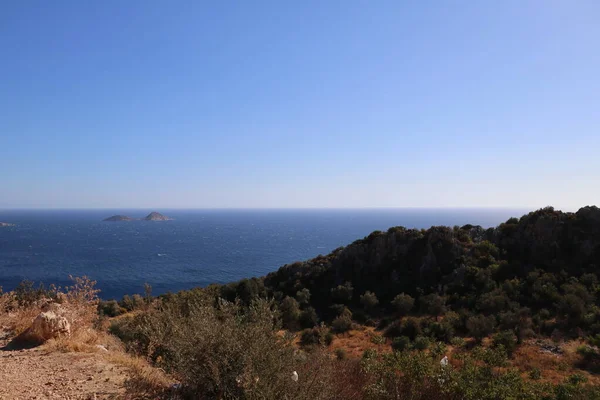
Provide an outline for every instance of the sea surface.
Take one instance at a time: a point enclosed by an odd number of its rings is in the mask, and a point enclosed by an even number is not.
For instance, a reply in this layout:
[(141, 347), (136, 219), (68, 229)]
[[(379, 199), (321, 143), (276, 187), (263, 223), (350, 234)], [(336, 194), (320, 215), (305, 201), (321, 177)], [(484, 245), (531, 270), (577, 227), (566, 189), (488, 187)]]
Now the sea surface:
[(103, 298), (120, 298), (125, 294), (142, 293), (144, 283), (149, 283), (157, 294), (216, 283), (225, 283), (248, 277), (263, 276), (285, 264), (314, 257), (364, 237), (374, 230), (385, 230), (393, 226), (428, 228), (433, 225), (452, 225), (477, 224), (486, 227), (495, 226), (513, 216), (521, 216), (526, 210), (504, 209), (384, 209), (328, 210), (156, 210), (175, 219), (171, 221), (102, 222), (104, 218), (118, 213), (138, 218), (146, 215), (152, 210), (0, 210), (0, 221), (14, 223), (15, 227), (0, 227), (0, 285), (5, 290), (11, 290), (24, 279), (47, 284), (69, 285), (69, 276), (88, 276), (97, 281)]

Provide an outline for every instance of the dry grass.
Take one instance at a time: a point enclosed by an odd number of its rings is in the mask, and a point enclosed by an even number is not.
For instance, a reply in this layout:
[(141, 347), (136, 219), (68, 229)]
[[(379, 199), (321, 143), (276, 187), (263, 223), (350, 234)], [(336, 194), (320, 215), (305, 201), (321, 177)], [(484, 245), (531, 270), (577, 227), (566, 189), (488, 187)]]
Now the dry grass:
[(104, 331), (91, 328), (85, 329), (78, 329), (73, 332), (71, 336), (67, 337), (62, 337), (50, 340), (44, 344), (44, 348), (50, 351), (73, 352), (83, 352), (88, 353), (105, 352), (104, 348), (109, 351), (124, 351), (124, 347), (120, 340)]
[(20, 308), (7, 312), (2, 313), (0, 316), (0, 329), (10, 333), (12, 336), (16, 336), (27, 330), (31, 325), (33, 321), (40, 311), (39, 307), (29, 307), (25, 308)]
[(151, 398), (155, 399), (163, 397), (169, 391), (175, 380), (169, 378), (162, 370), (150, 366), (144, 359), (130, 355), (121, 351), (106, 353), (105, 358), (112, 363), (123, 366), (129, 370), (130, 377), (125, 383), (128, 394), (133, 398)]
[(526, 374), (530, 371), (536, 368), (541, 371), (541, 381), (555, 384), (562, 383), (569, 376), (575, 373), (581, 374), (588, 378), (588, 382), (593, 385), (600, 385), (600, 377), (578, 368), (576, 366), (582, 357), (576, 351), (577, 347), (585, 343), (579, 340), (572, 341), (561, 344), (562, 354), (553, 354), (543, 351), (534, 340), (526, 342), (515, 351), (511, 364)]
[(344, 349), (349, 358), (358, 358), (362, 357), (364, 351), (368, 349), (373, 349), (381, 353), (391, 352), (392, 351), (389, 339), (386, 339), (385, 343), (377, 344), (373, 343), (372, 338), (375, 336), (381, 336), (381, 334), (376, 331), (374, 327), (367, 327), (361, 326), (360, 328), (351, 330), (342, 334), (337, 334), (331, 346), (331, 350)]

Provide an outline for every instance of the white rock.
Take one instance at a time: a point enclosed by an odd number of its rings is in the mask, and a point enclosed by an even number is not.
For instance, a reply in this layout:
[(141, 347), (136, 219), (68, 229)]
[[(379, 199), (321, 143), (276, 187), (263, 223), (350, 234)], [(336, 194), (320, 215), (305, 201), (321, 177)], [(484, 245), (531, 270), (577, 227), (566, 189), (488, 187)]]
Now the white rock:
[(47, 312), (42, 312), (35, 318), (29, 331), (29, 335), (39, 341), (43, 342), (53, 338), (56, 338), (60, 336), (69, 336), (71, 332), (70, 329), (70, 324), (65, 317), (56, 315), (52, 310)]

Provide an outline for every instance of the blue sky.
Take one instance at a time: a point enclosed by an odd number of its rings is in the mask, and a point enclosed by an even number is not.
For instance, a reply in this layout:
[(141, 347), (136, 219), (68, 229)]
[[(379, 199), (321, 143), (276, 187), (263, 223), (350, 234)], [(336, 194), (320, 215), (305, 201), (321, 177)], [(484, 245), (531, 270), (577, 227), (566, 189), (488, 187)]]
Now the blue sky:
[(332, 1), (273, 2), (105, 1), (2, 2), (0, 15), (0, 208), (400, 207), (538, 207), (549, 205), (567, 209), (600, 202), (600, 1)]

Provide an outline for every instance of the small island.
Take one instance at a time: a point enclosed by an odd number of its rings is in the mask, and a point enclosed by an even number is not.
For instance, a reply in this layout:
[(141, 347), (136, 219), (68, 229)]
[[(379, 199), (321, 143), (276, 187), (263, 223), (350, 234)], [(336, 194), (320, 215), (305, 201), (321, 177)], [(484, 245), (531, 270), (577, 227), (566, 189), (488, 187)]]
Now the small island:
[(166, 221), (171, 220), (173, 219), (156, 212), (152, 212), (146, 216), (143, 220), (150, 221)]
[(16, 225), (13, 224), (4, 222), (0, 222), (0, 227), (11, 227)]
[(138, 219), (123, 215), (115, 215), (107, 218), (102, 221), (105, 221), (113, 222), (128, 221), (140, 220), (147, 221), (164, 221), (173, 220), (170, 218), (157, 212), (152, 212), (143, 218), (138, 218)]
[(113, 222), (122, 221), (133, 221), (134, 219), (130, 217), (122, 215), (115, 215), (102, 220), (105, 221), (109, 221)]

